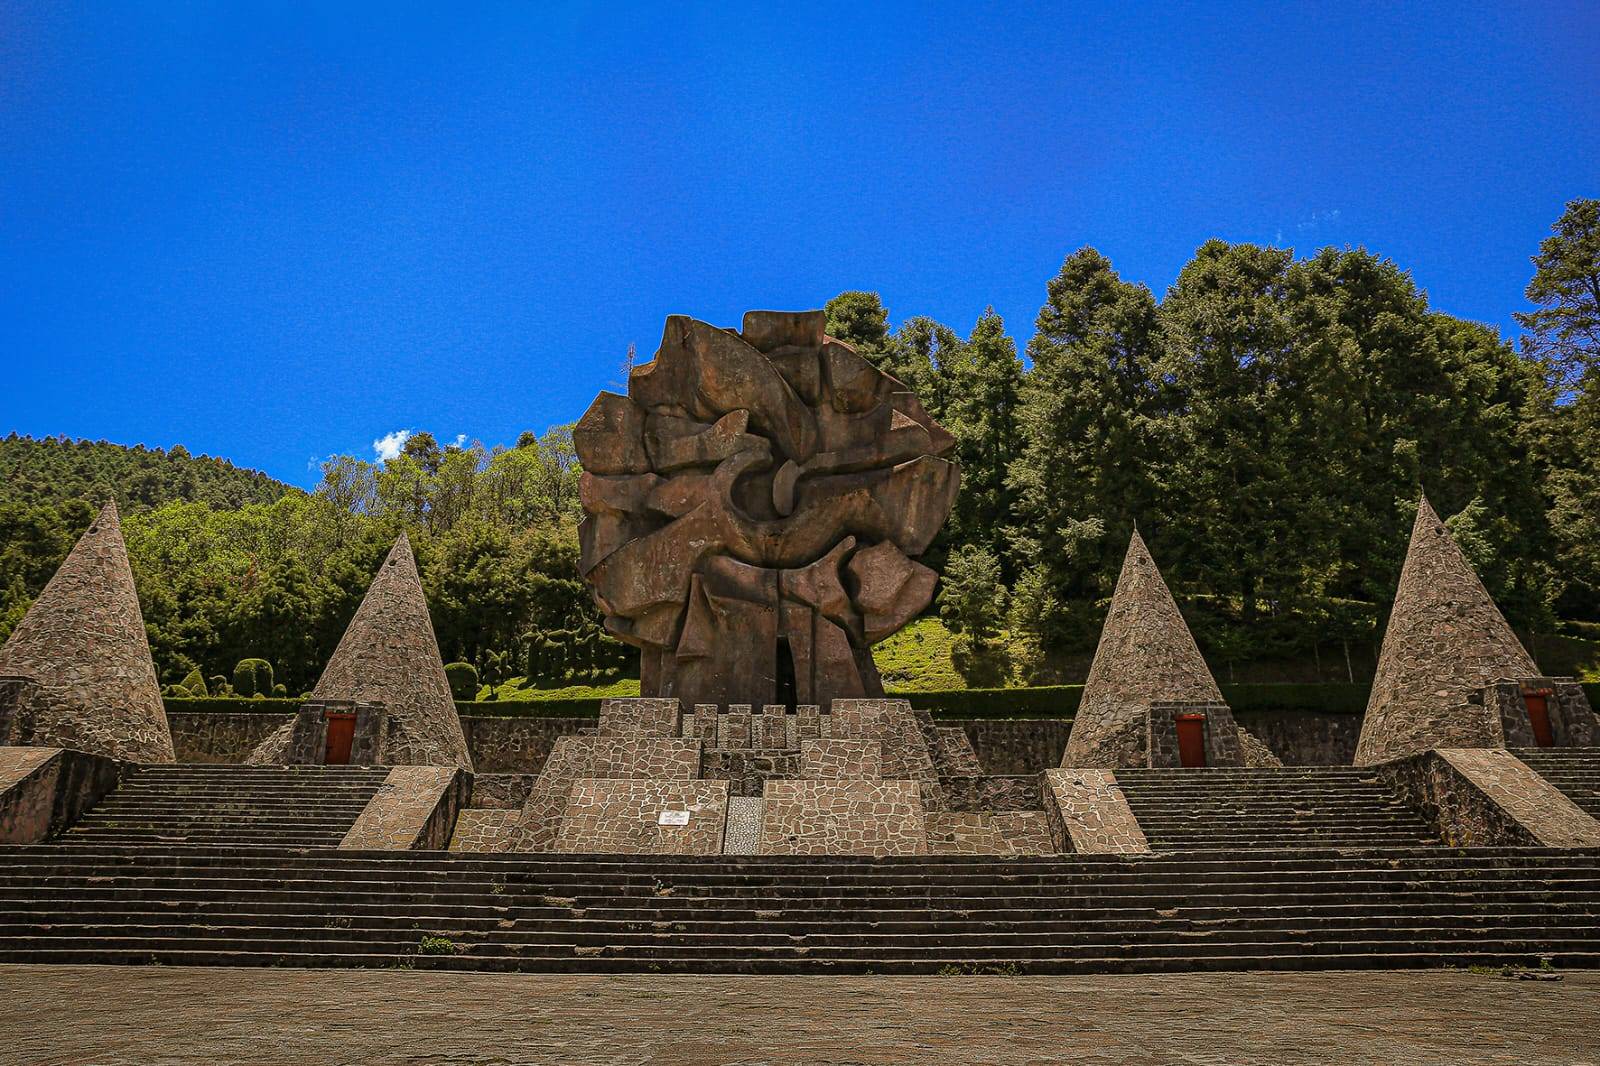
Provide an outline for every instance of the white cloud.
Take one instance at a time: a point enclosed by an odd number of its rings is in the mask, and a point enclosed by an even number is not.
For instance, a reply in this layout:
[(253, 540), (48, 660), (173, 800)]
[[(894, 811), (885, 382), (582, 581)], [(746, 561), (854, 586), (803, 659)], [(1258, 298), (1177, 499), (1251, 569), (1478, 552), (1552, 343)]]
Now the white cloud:
[(466, 443), (466, 433), (460, 433), (455, 439), (454, 443), (457, 448), (464, 448)]
[(1333, 210), (1313, 212), (1311, 216), (1297, 224), (1297, 230), (1303, 232), (1314, 231), (1324, 224), (1332, 225), (1340, 222), (1341, 212), (1338, 208)]
[(409, 429), (398, 429), (371, 443), (379, 463), (386, 462), (397, 457), (408, 439), (413, 435), (413, 431)]

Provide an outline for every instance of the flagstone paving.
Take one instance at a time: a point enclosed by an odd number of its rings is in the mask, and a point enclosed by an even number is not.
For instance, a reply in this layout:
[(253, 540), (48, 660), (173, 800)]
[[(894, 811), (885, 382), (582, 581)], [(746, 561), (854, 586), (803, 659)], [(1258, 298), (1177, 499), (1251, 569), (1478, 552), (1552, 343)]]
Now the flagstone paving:
[(0, 1062), (32, 1064), (546, 1064), (956, 1064), (1359, 1064), (1600, 1064), (1600, 972), (1575, 972), (1558, 981), (1521, 981), (1467, 971), (1244, 973), (1048, 978), (981, 976), (898, 978), (563, 976), (436, 972), (0, 965)]

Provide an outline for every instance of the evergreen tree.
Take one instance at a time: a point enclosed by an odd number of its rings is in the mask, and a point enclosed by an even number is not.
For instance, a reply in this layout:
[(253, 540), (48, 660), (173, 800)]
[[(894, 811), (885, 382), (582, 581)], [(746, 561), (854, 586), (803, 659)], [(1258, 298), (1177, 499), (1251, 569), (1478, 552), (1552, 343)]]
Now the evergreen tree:
[(1155, 396), (1151, 373), (1157, 331), (1156, 304), (1147, 287), (1123, 282), (1103, 255), (1089, 247), (1071, 254), (1049, 286), (1027, 351), (1032, 365), (1019, 387), (1016, 424), (1020, 448), (1010, 465), (1009, 488), (1014, 495), (1015, 523), (1007, 532), (1018, 576), (1011, 623), (1014, 634), (1033, 644), (1030, 670), (1039, 668), (1043, 649), (1092, 646), (1099, 623), (1098, 601), (1110, 594), (1126, 533), (1154, 492), (1145, 471), (1145, 428)]
[(1524, 294), (1537, 309), (1515, 315), (1520, 324), (1531, 332), (1526, 341), (1531, 353), (1550, 367), (1556, 379), (1570, 386), (1600, 372), (1600, 199), (1572, 199), (1533, 259), (1536, 271)]
[(1007, 547), (1003, 531), (1014, 524), (1015, 489), (1008, 479), (1008, 468), (1019, 447), (1018, 408), (1023, 371), (1013, 340), (1006, 333), (1002, 319), (990, 307), (980, 318), (965, 343), (953, 348), (943, 365), (948, 397), (936, 416), (956, 439), (955, 457), (962, 469), (962, 486), (945, 532), (950, 543), (982, 547), (989, 555), (1003, 562)]
[(843, 292), (828, 301), (824, 308), (827, 318), (826, 331), (828, 335), (852, 345), (858, 352), (876, 365), (881, 362), (889, 346), (889, 334), (887, 314), (878, 293), (855, 290)]
[(1007, 681), (1011, 667), (1004, 645), (998, 641), (999, 628), (1006, 611), (1005, 589), (1001, 583), (999, 560), (980, 545), (964, 545), (951, 554), (946, 564), (938, 598), (940, 615), (948, 628), (956, 635), (952, 648), (952, 662), (965, 681), (973, 687), (998, 687)]

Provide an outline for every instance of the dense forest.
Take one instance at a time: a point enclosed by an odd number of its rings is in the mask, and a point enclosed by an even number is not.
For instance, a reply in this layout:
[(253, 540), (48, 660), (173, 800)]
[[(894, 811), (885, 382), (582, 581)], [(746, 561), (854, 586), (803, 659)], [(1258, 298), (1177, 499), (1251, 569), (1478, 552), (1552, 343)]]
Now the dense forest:
[[(1288, 249), (1208, 241), (1160, 299), (1090, 247), (1072, 253), (1049, 283), (1023, 361), (1008, 327), (991, 310), (965, 331), (916, 315), (895, 328), (876, 294), (849, 291), (828, 302), (829, 331), (908, 384), (956, 438), (964, 489), (932, 555), (944, 574), (938, 610), (954, 633), (956, 665), (972, 684), (1071, 680), (1095, 638), (1131, 530), (1137, 522), (1214, 663), (1301, 656), (1376, 641), (1395, 585), (1419, 491), (1426, 491), (1515, 625), (1552, 634), (1567, 620), (1600, 620), (1600, 201), (1574, 200), (1538, 248), (1519, 314), (1520, 339), (1437, 311), (1401, 266), (1361, 249), (1326, 248), (1301, 259)], [(385, 464), (345, 456), (326, 463), (321, 487), (307, 495), (212, 459), (95, 444), (9, 438), (0, 449), (0, 635), (9, 630), (89, 518), (89, 500), (117, 493), (162, 680), (225, 672), (247, 655), (268, 659), (292, 691), (310, 685), (396, 532), (411, 530), (445, 657), (473, 662), (490, 679), (528, 672), (551, 681), (617, 665), (624, 650), (602, 636), (576, 568), (577, 466), (567, 429), (557, 428), (507, 447), (443, 446), (423, 432)]]

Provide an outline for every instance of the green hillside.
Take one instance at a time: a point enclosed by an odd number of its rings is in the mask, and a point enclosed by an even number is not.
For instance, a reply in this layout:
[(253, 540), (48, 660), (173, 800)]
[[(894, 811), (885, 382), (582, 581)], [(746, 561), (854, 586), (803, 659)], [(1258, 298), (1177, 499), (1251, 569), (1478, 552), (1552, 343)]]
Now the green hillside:
[(112, 495), (125, 513), (152, 508), (171, 501), (200, 502), (217, 509), (235, 509), (249, 504), (274, 502), (288, 493), (299, 491), (258, 471), (239, 468), (224, 459), (193, 455), (180, 445), (168, 450), (64, 438), (33, 438), (14, 434), (0, 440), (0, 505), (55, 506), (75, 499), (97, 504)]

